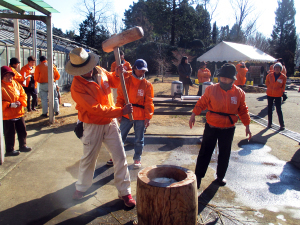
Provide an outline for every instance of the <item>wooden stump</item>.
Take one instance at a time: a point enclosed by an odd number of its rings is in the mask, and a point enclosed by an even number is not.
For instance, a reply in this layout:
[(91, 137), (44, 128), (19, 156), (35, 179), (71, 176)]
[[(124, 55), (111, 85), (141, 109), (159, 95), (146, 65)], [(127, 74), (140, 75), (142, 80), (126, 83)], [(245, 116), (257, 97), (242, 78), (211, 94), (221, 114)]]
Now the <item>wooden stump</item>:
[[(198, 205), (196, 178), (195, 174), (190, 170), (181, 167), (169, 165), (159, 165), (145, 168), (139, 172), (137, 182), (137, 203), (138, 225), (144, 225), (148, 224), (151, 225), (193, 225), (197, 223)], [(172, 178), (179, 182), (171, 183), (159, 183), (152, 180), (160, 177)]]

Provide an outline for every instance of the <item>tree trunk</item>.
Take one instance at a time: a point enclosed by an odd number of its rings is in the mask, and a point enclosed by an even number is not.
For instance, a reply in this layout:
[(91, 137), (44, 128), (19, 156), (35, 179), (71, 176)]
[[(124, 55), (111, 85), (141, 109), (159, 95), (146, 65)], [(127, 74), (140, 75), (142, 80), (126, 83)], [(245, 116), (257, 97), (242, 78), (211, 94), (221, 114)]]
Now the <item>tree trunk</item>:
[[(145, 168), (139, 172), (137, 182), (137, 204), (138, 224), (141, 225), (177, 225), (196, 224), (197, 222), (198, 206), (198, 200), (196, 184), (196, 175), (191, 171), (182, 167), (167, 165), (163, 165), (159, 166), (154, 166)], [(160, 183), (153, 181), (154, 178), (172, 178), (179, 182), (171, 183)]]

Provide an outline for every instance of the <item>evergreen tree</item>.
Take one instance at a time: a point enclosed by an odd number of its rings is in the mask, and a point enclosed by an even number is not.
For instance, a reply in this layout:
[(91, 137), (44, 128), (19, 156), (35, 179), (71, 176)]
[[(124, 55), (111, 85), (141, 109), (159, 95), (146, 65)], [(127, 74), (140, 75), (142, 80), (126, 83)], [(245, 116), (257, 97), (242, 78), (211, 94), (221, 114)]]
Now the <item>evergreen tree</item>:
[(272, 55), (277, 58), (281, 58), (284, 60), (287, 71), (287, 75), (294, 75), (294, 59), (295, 55), (297, 38), (296, 33), (295, 21), (295, 17), (296, 11), (294, 5), (294, 0), (278, 0), (278, 7), (275, 13), (276, 15), (275, 20), (275, 24), (272, 33), (270, 42)]
[(212, 42), (213, 44), (217, 44), (218, 36), (218, 29), (215, 21), (213, 25), (212, 36)]

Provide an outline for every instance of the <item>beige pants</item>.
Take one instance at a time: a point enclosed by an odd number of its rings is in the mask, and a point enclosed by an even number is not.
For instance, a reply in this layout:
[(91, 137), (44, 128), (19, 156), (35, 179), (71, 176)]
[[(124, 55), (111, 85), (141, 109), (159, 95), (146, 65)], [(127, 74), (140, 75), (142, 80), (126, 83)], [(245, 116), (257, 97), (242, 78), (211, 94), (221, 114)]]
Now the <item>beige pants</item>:
[(80, 161), (78, 180), (75, 185), (77, 191), (85, 192), (92, 185), (94, 173), (98, 155), (102, 144), (103, 143), (111, 155), (114, 163), (114, 178), (115, 184), (120, 196), (127, 195), (131, 193), (130, 182), (130, 175), (128, 170), (126, 157), (120, 133), (120, 131), (115, 118), (110, 124), (103, 125), (91, 124), (83, 123), (83, 130), (84, 128), (83, 136), (81, 139), (83, 143), (83, 155)]

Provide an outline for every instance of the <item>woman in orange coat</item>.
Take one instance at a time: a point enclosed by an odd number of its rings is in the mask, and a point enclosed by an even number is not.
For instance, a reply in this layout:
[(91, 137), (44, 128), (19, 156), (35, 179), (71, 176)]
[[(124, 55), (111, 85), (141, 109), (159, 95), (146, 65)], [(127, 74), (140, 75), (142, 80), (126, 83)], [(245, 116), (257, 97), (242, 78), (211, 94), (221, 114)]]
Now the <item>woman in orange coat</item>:
[(191, 130), (195, 123), (195, 116), (200, 114), (203, 110), (208, 109), (206, 116), (207, 122), (206, 122), (200, 151), (197, 160), (195, 172), (197, 179), (197, 187), (199, 188), (201, 183), (201, 179), (205, 176), (211, 157), (217, 142), (219, 146), (218, 164), (216, 173), (217, 177), (216, 182), (221, 186), (226, 185), (225, 174), (227, 170), (231, 151), (231, 147), (235, 130), (235, 124), (238, 120), (238, 116), (246, 127), (246, 136), (249, 135), (249, 139), (251, 138), (251, 134), (249, 126), (250, 122), (250, 118), (245, 100), (245, 92), (233, 84), (236, 72), (234, 65), (227, 63), (222, 66), (218, 75), (219, 77), (219, 83), (207, 87), (203, 96), (199, 99), (194, 108), (189, 121), (189, 125)]
[(275, 100), (275, 105), (280, 125), (280, 130), (284, 130), (285, 129), (281, 107), (281, 98), (285, 90), (286, 81), (286, 77), (282, 72), (281, 74), (282, 68), (282, 64), (277, 62), (274, 66), (274, 72), (271, 72), (267, 75), (266, 80), (267, 91), (268, 107), (268, 128), (271, 128), (272, 124), (272, 115), (273, 103)]
[(5, 156), (14, 156), (19, 155), (20, 152), (14, 150), (15, 138), (15, 131), (18, 135), (19, 145), (19, 150), (25, 152), (31, 151), (31, 148), (26, 146), (26, 139), (27, 135), (25, 122), (24, 117), (24, 109), (27, 105), (27, 97), (24, 90), (20, 84), (14, 80), (13, 81), (14, 74), (11, 68), (6, 66), (2, 66), (1, 69), (2, 100), (3, 120), (3, 124), (4, 134), (5, 140), (6, 152)]
[[(142, 59), (137, 59), (134, 65), (132, 75), (125, 79), (126, 87), (128, 94), (129, 102), (132, 103), (133, 109), (133, 121), (130, 121), (128, 115), (124, 115), (119, 118), (121, 134), (123, 143), (125, 143), (128, 134), (133, 125), (135, 133), (134, 147), (135, 153), (133, 157), (134, 163), (135, 168), (141, 168), (141, 157), (144, 145), (144, 131), (149, 125), (154, 112), (154, 106), (153, 102), (154, 94), (153, 87), (151, 83), (145, 79), (145, 72), (148, 71), (146, 61)], [(124, 107), (125, 103), (125, 99), (120, 85), (118, 89), (118, 94), (116, 106), (119, 107)]]
[(245, 85), (246, 81), (246, 75), (248, 71), (247, 67), (246, 67), (244, 62), (242, 62), (238, 64), (237, 63), (236, 68), (237, 73), (236, 78), (237, 78), (235, 82), (233, 83), (236, 85), (241, 86)]
[(207, 82), (211, 81), (210, 80), (211, 74), (210, 70), (206, 68), (206, 62), (201, 62), (200, 65), (200, 69), (199, 67), (198, 73), (197, 75), (198, 79), (200, 86), (199, 84), (199, 89), (197, 95), (197, 96), (201, 96), (202, 94), (202, 83)]

